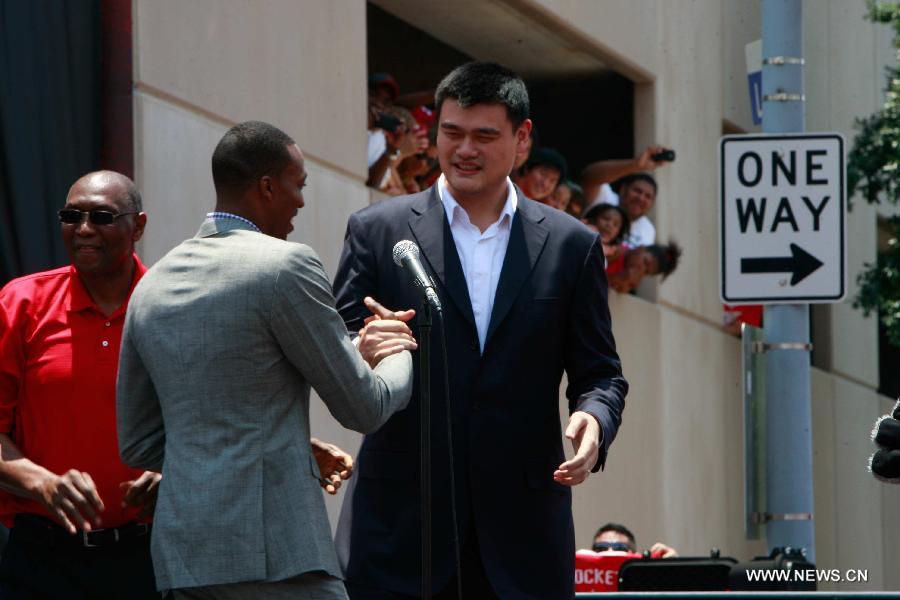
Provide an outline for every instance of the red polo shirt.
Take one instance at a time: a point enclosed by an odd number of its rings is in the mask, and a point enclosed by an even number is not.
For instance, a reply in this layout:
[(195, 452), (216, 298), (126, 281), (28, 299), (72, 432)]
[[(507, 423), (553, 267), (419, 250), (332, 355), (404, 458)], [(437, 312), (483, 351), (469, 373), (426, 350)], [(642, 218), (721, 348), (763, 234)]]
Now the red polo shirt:
[[(88, 294), (72, 265), (15, 279), (0, 290), (0, 432), (9, 433), (26, 457), (54, 473), (61, 474), (72, 468), (89, 473), (105, 506), (101, 527), (113, 527), (135, 520), (137, 509), (120, 507), (124, 496), (118, 484), (137, 478), (142, 472), (125, 466), (119, 457), (116, 424), (116, 382), (118, 358), (127, 301), (109, 317), (104, 315)], [(50, 516), (37, 502), (0, 490), (0, 520), (9, 527), (16, 513), (30, 513)], [(135, 254), (136, 267), (131, 289), (147, 270)]]

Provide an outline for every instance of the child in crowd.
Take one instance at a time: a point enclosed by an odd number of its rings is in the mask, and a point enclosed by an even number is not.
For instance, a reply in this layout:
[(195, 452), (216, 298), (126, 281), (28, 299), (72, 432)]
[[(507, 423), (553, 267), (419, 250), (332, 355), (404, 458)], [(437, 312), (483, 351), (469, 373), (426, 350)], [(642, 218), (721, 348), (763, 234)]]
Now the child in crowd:
[(567, 163), (562, 154), (552, 148), (542, 147), (534, 147), (527, 160), (514, 181), (521, 189), (524, 195), (533, 200), (554, 206), (549, 200), (559, 182), (565, 180), (567, 172)]
[(553, 192), (545, 201), (546, 204), (561, 211), (566, 212), (571, 198), (571, 190), (568, 186), (569, 182), (567, 179), (566, 181), (560, 181)]
[(591, 229), (599, 233), (603, 244), (604, 255), (607, 260), (607, 264), (611, 266), (616, 261), (623, 261), (626, 248), (621, 244), (630, 231), (630, 221), (628, 215), (620, 206), (604, 203), (595, 203), (585, 211), (582, 221)]
[(569, 214), (578, 219), (581, 219), (587, 205), (581, 186), (570, 180), (567, 180), (567, 185), (570, 191), (570, 196), (568, 204), (565, 210)]
[[(546, 202), (549, 205), (560, 210), (579, 218), (584, 207), (582, 191), (580, 186), (571, 180), (567, 179), (559, 182), (556, 188)], [(571, 212), (575, 209), (570, 208), (573, 202), (576, 203), (577, 212)]]
[(670, 241), (667, 245), (660, 245), (656, 244), (627, 249), (621, 269), (615, 269), (612, 264), (606, 269), (610, 287), (621, 293), (628, 293), (637, 287), (643, 277), (662, 274), (664, 279), (676, 269), (682, 250), (676, 242)]

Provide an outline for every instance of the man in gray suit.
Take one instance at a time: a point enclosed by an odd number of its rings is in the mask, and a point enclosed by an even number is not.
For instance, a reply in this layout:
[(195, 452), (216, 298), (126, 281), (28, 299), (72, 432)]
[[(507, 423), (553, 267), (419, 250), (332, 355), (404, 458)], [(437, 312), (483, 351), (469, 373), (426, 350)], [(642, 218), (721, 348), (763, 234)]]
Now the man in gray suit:
[(162, 472), (151, 543), (158, 588), (174, 590), (176, 598), (345, 597), (319, 481), (322, 476), (310, 451), (309, 394), (312, 385), (341, 425), (360, 432), (372, 432), (409, 402), (414, 340), (404, 322), (376, 320), (364, 326), (355, 348), (335, 307), (330, 284), (319, 258), (309, 246), (286, 242), (292, 219), (304, 204), (302, 192), (307, 177), (301, 150), (283, 131), (262, 122), (235, 125), (220, 141), (211, 159), (218, 202), (195, 237), (180, 244), (150, 269), (132, 295), (123, 336), (117, 392), (118, 430), (121, 457), (127, 465)]

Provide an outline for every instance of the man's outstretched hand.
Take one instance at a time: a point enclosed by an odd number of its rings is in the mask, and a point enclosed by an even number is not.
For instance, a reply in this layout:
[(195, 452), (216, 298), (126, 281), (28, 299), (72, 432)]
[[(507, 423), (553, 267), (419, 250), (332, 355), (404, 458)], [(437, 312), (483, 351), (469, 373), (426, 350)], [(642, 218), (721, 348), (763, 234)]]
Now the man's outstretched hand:
[(411, 331), (406, 323), (416, 315), (413, 309), (402, 311), (391, 311), (370, 297), (365, 297), (364, 302), (366, 306), (373, 314), (364, 321), (365, 325), (359, 332), (359, 339), (358, 348), (363, 358), (373, 368), (385, 357), (407, 350), (413, 350), (418, 347)]
[(141, 476), (134, 480), (123, 482), (118, 485), (124, 492), (124, 496), (122, 504), (123, 507), (129, 506), (134, 507), (139, 509), (138, 518), (143, 518), (152, 516), (155, 509), (159, 486), (161, 479), (161, 474), (150, 471), (145, 471)]
[(601, 441), (601, 428), (595, 417), (588, 413), (581, 411), (575, 411), (570, 417), (565, 433), (565, 437), (572, 441), (575, 454), (573, 458), (561, 464), (554, 474), (554, 480), (563, 485), (572, 486), (577, 485), (585, 481), (599, 458), (599, 450)]

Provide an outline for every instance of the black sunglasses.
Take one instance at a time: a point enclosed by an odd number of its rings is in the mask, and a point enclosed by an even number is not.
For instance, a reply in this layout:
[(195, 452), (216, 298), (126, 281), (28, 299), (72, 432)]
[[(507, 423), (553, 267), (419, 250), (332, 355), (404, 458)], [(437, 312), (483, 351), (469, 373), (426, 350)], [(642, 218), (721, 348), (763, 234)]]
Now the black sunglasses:
[(102, 210), (83, 211), (76, 209), (63, 209), (58, 211), (58, 216), (61, 223), (71, 225), (78, 225), (82, 223), (86, 214), (91, 224), (98, 225), (111, 225), (119, 217), (131, 214), (139, 214), (136, 212), (131, 212), (115, 213), (110, 211)]
[(631, 551), (630, 544), (619, 542), (598, 542), (593, 544), (592, 550), (596, 552), (617, 551), (627, 552)]

